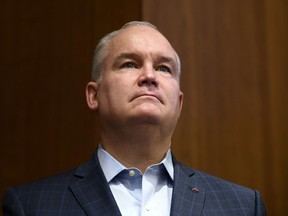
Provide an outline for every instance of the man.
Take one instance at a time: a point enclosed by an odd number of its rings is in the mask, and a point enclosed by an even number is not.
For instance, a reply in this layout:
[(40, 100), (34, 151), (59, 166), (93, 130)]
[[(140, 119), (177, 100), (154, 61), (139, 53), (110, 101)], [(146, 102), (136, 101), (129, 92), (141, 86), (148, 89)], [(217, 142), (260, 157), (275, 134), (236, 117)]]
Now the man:
[(93, 65), (92, 82), (87, 83), (86, 96), (89, 108), (97, 114), (100, 124), (101, 142), (93, 158), (85, 164), (74, 170), (28, 185), (9, 190), (5, 196), (3, 204), (4, 215), (81, 215), (110, 216), (124, 215), (128, 216), (149, 215), (157, 216), (164, 215), (182, 216), (217, 215), (221, 216), (242, 215), (265, 215), (265, 210), (259, 193), (189, 168), (179, 163), (172, 155), (170, 149), (172, 135), (181, 111), (183, 96), (179, 86), (180, 72), (180, 62), (179, 57), (166, 38), (152, 24), (145, 22), (130, 22), (120, 29), (107, 35), (101, 40), (96, 48)]

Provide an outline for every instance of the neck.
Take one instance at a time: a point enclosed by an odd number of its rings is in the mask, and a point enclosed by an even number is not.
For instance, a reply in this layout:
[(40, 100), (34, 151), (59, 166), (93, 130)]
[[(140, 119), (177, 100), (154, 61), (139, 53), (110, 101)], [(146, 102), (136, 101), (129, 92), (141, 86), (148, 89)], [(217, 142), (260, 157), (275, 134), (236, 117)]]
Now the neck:
[(171, 143), (171, 136), (164, 136), (158, 131), (152, 127), (145, 127), (141, 128), (137, 127), (132, 129), (127, 130), (121, 129), (122, 130), (112, 131), (112, 133), (110, 129), (108, 134), (105, 130), (101, 130), (101, 143), (104, 149), (112, 155), (116, 159), (126, 167), (135, 167), (139, 169), (143, 172), (151, 165), (160, 162), (164, 158), (166, 153), (170, 147)]

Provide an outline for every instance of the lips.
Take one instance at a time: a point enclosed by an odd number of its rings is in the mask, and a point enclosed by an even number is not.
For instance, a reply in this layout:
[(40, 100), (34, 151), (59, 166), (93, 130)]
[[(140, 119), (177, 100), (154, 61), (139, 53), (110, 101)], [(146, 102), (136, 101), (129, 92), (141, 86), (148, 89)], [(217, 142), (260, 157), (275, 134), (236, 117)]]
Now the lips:
[(164, 103), (162, 98), (160, 94), (154, 93), (140, 93), (136, 94), (133, 96), (131, 101), (133, 101), (135, 99), (142, 97), (153, 97), (159, 100), (162, 104)]

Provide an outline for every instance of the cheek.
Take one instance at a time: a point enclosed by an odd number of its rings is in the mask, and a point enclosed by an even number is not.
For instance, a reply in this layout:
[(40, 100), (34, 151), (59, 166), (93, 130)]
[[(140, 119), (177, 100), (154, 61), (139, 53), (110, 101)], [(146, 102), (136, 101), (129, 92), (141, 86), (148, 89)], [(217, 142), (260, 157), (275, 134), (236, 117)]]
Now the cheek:
[(106, 107), (107, 105), (111, 106), (116, 103), (117, 104), (118, 104), (125, 100), (126, 95), (127, 97), (128, 91), (127, 85), (126, 85), (118, 80), (114, 80), (107, 83), (103, 84), (99, 90), (99, 103), (105, 104)]
[(181, 91), (180, 91), (178, 83), (177, 83), (171, 82), (173, 83), (169, 83), (171, 84), (166, 86), (166, 91), (168, 95), (167, 95), (170, 99), (171, 102), (173, 102), (173, 104), (179, 104), (180, 100)]

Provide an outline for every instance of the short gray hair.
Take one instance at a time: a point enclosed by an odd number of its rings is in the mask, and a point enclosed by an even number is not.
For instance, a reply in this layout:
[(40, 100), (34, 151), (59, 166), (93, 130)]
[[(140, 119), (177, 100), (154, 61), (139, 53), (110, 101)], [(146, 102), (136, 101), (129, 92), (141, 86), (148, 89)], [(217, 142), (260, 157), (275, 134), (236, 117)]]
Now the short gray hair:
[[(92, 75), (92, 80), (96, 82), (98, 82), (101, 80), (102, 76), (103, 67), (103, 63), (108, 53), (107, 52), (107, 47), (108, 45), (114, 37), (118, 35), (122, 30), (132, 27), (137, 26), (147, 26), (152, 28), (156, 30), (160, 33), (161, 33), (156, 26), (148, 22), (144, 21), (131, 21), (122, 26), (119, 30), (114, 31), (108, 34), (101, 39), (100, 40), (95, 49), (93, 58)], [(181, 65), (179, 56), (178, 55), (175, 50), (175, 52), (178, 69), (179, 81), (180, 79), (181, 69)]]

